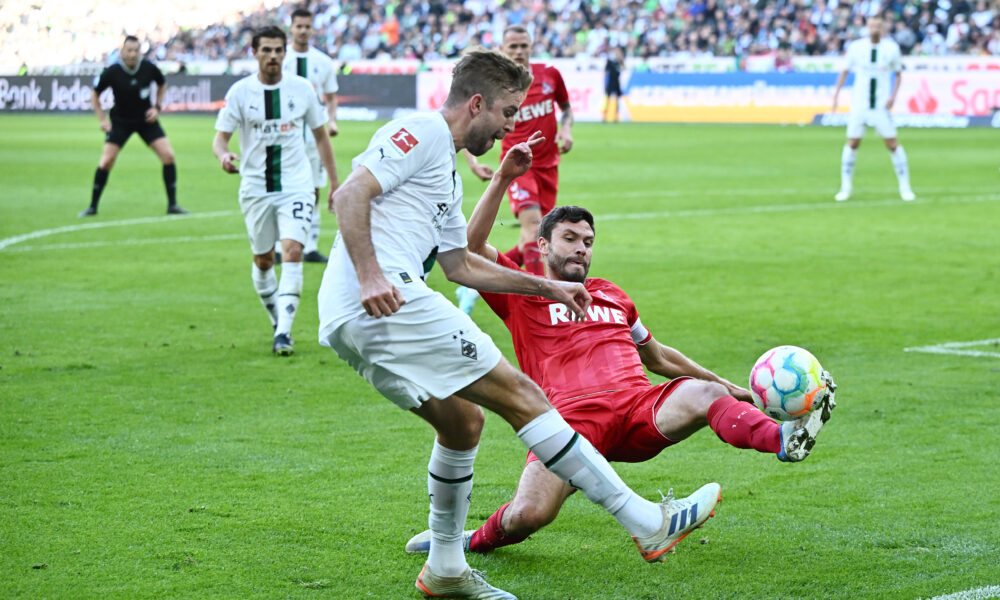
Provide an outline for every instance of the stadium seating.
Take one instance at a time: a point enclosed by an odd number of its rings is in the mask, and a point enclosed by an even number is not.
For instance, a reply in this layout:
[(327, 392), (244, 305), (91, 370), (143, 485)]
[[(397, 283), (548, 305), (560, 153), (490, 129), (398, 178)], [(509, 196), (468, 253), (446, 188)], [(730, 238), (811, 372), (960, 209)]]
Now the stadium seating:
[[(1000, 10), (997, 3), (984, 0), (840, 0), (619, 0), (588, 2), (577, 0), (532, 1), (466, 0), (462, 2), (385, 2), (323, 0), (308, 4), (316, 14), (317, 44), (345, 64), (357, 59), (420, 58), (427, 60), (454, 57), (471, 44), (494, 45), (507, 24), (523, 23), (534, 35), (536, 57), (603, 57), (612, 46), (624, 47), (628, 57), (742, 56), (782, 51), (800, 55), (829, 55), (841, 53), (844, 43), (863, 35), (863, 16), (877, 12), (885, 14), (904, 54), (927, 55), (952, 54), (1000, 55)], [(106, 62), (126, 32), (140, 36), (151, 59), (182, 61), (239, 59), (247, 56), (251, 30), (266, 23), (287, 24), (296, 4), (267, 0), (255, 8), (238, 12), (237, 0), (225, 0), (208, 3), (189, 0), (143, 5), (142, 13), (132, 14), (96, 0), (38, 2), (14, 0), (0, 7), (0, 29), (6, 33), (0, 56), (0, 70), (25, 67), (39, 73), (54, 66)]]

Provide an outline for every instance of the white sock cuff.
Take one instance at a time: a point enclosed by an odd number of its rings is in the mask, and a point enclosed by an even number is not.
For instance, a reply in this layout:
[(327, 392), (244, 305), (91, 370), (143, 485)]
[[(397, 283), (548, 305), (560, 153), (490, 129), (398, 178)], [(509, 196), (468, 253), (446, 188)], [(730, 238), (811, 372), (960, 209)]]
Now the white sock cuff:
[(851, 147), (845, 144), (843, 148), (842, 157), (845, 159), (849, 159), (855, 157), (857, 153), (857, 149)]
[(534, 419), (517, 432), (517, 435), (527, 447), (532, 447), (547, 440), (565, 429), (570, 428), (555, 408), (553, 408)]
[(472, 475), (474, 462), (478, 450), (478, 446), (468, 450), (457, 450), (449, 449), (441, 445), (435, 439), (427, 471), (435, 477), (450, 481), (463, 479)]

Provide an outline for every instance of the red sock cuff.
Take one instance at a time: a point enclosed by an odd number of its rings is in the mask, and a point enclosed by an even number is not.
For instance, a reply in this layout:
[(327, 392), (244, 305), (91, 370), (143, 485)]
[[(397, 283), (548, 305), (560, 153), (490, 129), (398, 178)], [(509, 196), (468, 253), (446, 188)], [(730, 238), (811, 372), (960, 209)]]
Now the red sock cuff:
[(497, 548), (518, 543), (527, 538), (506, 535), (501, 524), (503, 515), (510, 504), (509, 502), (501, 506), (470, 538), (469, 551), (480, 553), (487, 553)]

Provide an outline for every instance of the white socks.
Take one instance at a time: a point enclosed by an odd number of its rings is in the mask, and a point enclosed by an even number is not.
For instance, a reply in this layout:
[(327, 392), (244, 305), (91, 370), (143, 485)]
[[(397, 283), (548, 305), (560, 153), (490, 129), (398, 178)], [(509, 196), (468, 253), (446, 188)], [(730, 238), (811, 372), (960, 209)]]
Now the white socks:
[(274, 334), (290, 334), (293, 321), (299, 304), (303, 283), (303, 266), (301, 262), (283, 262), (281, 266), (281, 275), (278, 287), (278, 295), (276, 304), (277, 316), (277, 327)]
[(850, 147), (849, 145), (844, 145), (842, 153), (841, 176), (841, 190), (849, 191), (851, 189), (856, 160), (857, 150)]
[(254, 287), (259, 296), (262, 303), (268, 313), (273, 326), (277, 324), (276, 300), (275, 295), (278, 289), (278, 284), (273, 268), (263, 271), (254, 263), (252, 263), (252, 279)]
[(634, 536), (647, 537), (659, 529), (663, 521), (659, 505), (637, 496), (621, 479), (602, 455), (597, 452), (587, 439), (572, 430), (556, 410), (552, 409), (530, 422), (518, 432), (518, 436), (538, 457), (548, 469), (572, 486), (581, 490), (589, 500), (604, 507)]
[(309, 234), (304, 246), (304, 254), (308, 254), (312, 252), (318, 251), (318, 241), (320, 233), (321, 210), (318, 204), (312, 214)]
[(898, 145), (895, 151), (890, 154), (891, 160), (898, 179), (900, 190), (910, 190), (910, 183), (907, 156), (902, 146)]
[(432, 538), (427, 563), (431, 571), (440, 576), (448, 577), (461, 575), (467, 567), (463, 544), (463, 532), (471, 501), (471, 493), (473, 485), (473, 465), (478, 447), (468, 450), (453, 450), (443, 447), (435, 440), (428, 468), (428, 491), (430, 498), (429, 526)]

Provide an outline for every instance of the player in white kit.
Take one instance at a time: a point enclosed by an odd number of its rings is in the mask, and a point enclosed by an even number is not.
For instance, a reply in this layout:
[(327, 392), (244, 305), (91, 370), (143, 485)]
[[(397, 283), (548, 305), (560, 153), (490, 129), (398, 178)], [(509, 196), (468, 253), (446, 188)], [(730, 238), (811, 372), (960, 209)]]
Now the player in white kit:
[[(326, 54), (310, 44), (314, 31), (313, 24), (314, 14), (306, 8), (299, 8), (292, 12), (290, 30), (292, 39), (291, 48), (287, 51), (283, 64), (283, 70), (306, 78), (312, 83), (321, 102), (325, 107), (328, 117), (327, 127), (330, 137), (336, 136), (338, 132), (336, 117), (338, 84), (336, 76), (336, 66), (333, 60)], [(315, 189), (316, 209), (313, 215), (310, 232), (304, 246), (303, 262), (325, 263), (328, 259), (317, 249), (320, 232), (321, 216), (324, 209), (319, 205), (320, 191), (326, 184), (327, 177), (316, 146), (308, 136), (308, 132), (304, 131), (306, 151), (311, 167)]]
[[(539, 278), (518, 270), (505, 268), (467, 251), (461, 180), (456, 171), (456, 152), (464, 148), (479, 157), (514, 129), (515, 119), (532, 77), (529, 71), (498, 52), (478, 49), (468, 52), (455, 66), (449, 95), (440, 111), (416, 113), (390, 122), (375, 133), (367, 149), (353, 160), (354, 171), (334, 195), (339, 230), (319, 292), (320, 343), (330, 347), (389, 400), (427, 421), (437, 432), (428, 467), (430, 547), (427, 562), (414, 584), (426, 596), (504, 600), (514, 596), (490, 585), (465, 562), (463, 530), (471, 499), (474, 460), (484, 420), (481, 405), (501, 415), (548, 469), (614, 515), (645, 551), (665, 548), (672, 543), (665, 505), (645, 500), (630, 490), (587, 439), (572, 430), (533, 381), (512, 367), (485, 333), (464, 313), (423, 281), (435, 261), (449, 280), (475, 289), (540, 296), (581, 319), (592, 301), (583, 284)], [(536, 136), (510, 148), (485, 193), (500, 194), (531, 166), (531, 148), (543, 139)], [(715, 508), (716, 495), (694, 510), (702, 518)], [(570, 320), (553, 324), (554, 328), (573, 324)]]
[[(305, 78), (281, 73), (287, 36), (279, 28), (268, 27), (255, 32), (252, 41), (253, 53), (259, 64), (259, 72), (238, 81), (229, 89), (217, 119), (213, 150), (225, 172), (242, 174), (239, 199), (249, 235), (253, 258), (252, 276), (253, 284), (270, 317), (274, 332), (272, 351), (285, 357), (293, 353), (291, 330), (302, 289), (302, 251), (315, 207), (314, 184), (307, 157), (303, 131), (308, 129), (329, 176), (331, 195), (338, 185), (333, 153), (325, 126), (327, 117), (311, 84)], [(280, 281), (274, 275), (274, 245), (281, 240), (284, 257)], [(229, 151), (231, 136), (239, 129), (242, 167), (235, 166), (241, 157)]]
[(889, 37), (883, 37), (883, 19), (878, 15), (867, 18), (868, 37), (850, 43), (846, 51), (846, 66), (838, 78), (833, 100), (832, 112), (836, 112), (839, 93), (845, 82), (849, 72), (854, 72), (853, 91), (847, 129), (847, 142), (842, 153), (841, 188), (834, 198), (838, 201), (847, 200), (851, 195), (856, 157), (866, 126), (873, 126), (882, 138), (890, 153), (891, 160), (898, 179), (900, 197), (905, 201), (915, 200), (915, 196), (910, 186), (908, 162), (904, 149), (898, 142), (896, 127), (892, 120), (891, 111), (901, 83), (902, 66), (900, 49), (897, 43)]

